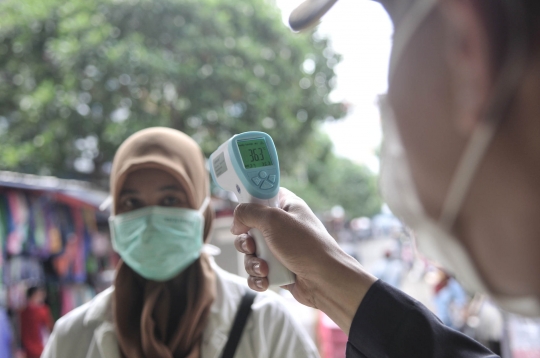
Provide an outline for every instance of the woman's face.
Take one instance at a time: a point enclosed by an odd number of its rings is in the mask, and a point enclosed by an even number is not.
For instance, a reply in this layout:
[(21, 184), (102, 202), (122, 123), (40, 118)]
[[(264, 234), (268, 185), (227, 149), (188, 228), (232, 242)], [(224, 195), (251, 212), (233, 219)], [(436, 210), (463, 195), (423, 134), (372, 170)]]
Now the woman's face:
[(176, 179), (170, 174), (165, 171), (158, 169), (141, 169), (128, 174), (119, 195), (119, 200), (117, 208), (117, 214), (121, 214), (148, 206), (161, 206), (170, 207), (189, 208), (188, 199), (184, 189)]

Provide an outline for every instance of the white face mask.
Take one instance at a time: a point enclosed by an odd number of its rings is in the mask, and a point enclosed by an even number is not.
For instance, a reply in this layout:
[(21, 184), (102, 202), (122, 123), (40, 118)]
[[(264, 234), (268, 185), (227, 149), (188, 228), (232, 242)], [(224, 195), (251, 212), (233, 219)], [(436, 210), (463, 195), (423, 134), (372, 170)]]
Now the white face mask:
[[(441, 216), (438, 221), (427, 215), (418, 196), (394, 115), (393, 109), (384, 97), (381, 101), (381, 114), (384, 136), (380, 185), (382, 195), (392, 211), (406, 223), (414, 232), (419, 250), (427, 257), (439, 263), (452, 272), (469, 292), (489, 293), (504, 310), (530, 316), (540, 316), (540, 301), (535, 297), (505, 297), (489, 292), (469, 255), (461, 243), (451, 232), (474, 175), (490, 144), (495, 133), (496, 125), (485, 122), (480, 123), (471, 137), (455, 173), (445, 200)], [(390, 64), (390, 80), (391, 80), (402, 53), (414, 33), (425, 18), (437, 4), (437, 0), (419, 0), (411, 9), (400, 26), (394, 41), (394, 47)]]

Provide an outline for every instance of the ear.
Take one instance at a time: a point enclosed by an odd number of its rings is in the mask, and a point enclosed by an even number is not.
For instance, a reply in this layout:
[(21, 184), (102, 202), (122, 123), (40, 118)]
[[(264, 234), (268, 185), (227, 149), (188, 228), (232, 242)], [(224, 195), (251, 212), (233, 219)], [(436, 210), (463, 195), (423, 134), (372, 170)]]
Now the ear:
[(447, 0), (442, 2), (441, 11), (445, 20), (445, 53), (450, 71), (451, 81), (451, 88), (456, 126), (463, 135), (467, 136), (472, 132), (476, 125), (480, 121), (489, 97), (489, 92), (491, 84), (491, 68), (490, 49), (488, 33), (483, 18), (473, 1), (467, 0)]

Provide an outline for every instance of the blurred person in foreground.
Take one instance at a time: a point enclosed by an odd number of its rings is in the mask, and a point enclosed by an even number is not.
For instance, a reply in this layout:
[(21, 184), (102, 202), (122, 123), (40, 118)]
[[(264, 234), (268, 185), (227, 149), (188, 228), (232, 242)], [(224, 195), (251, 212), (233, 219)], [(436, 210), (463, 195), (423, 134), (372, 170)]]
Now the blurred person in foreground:
[[(540, 39), (540, 0), (380, 0), (394, 23), (393, 47), (390, 62), (388, 95), (380, 100), (384, 136), (380, 185), (383, 196), (392, 211), (413, 229), (420, 251), (449, 270), (469, 292), (486, 292), (505, 310), (529, 316), (540, 316)], [(251, 204), (242, 204), (237, 207), (232, 232), (237, 235), (236, 248), (247, 255), (245, 262), (249, 285), (262, 292), (268, 287), (266, 263), (254, 256), (255, 243), (246, 233), (251, 226), (261, 230), (271, 250), (297, 277), (296, 283), (287, 287), (298, 301), (322, 310), (349, 335), (347, 357), (497, 357), (494, 353), (462, 334), (445, 326), (420, 303), (376, 278), (340, 249), (304, 202), (289, 191), (282, 189), (280, 193), (280, 208), (269, 208)], [(290, 23), (296, 31), (315, 23), (337, 0), (308, 0), (290, 15)]]
[(44, 350), (44, 345), (53, 327), (53, 321), (49, 307), (45, 304), (46, 292), (42, 287), (34, 286), (27, 289), (27, 302), (26, 306), (21, 312), (20, 317), (21, 341), (23, 350), (27, 358), (39, 358)]
[(135, 133), (120, 146), (114, 158), (110, 180), (112, 211), (110, 222), (113, 246), (122, 259), (117, 269), (114, 285), (97, 296), (90, 302), (76, 309), (58, 320), (43, 357), (96, 358), (126, 357), (133, 358), (154, 358), (275, 357), (319, 357), (315, 346), (302, 328), (293, 319), (278, 296), (272, 292), (257, 295), (247, 287), (244, 280), (220, 269), (204, 249), (204, 243), (209, 241), (214, 214), (210, 204), (209, 178), (204, 157), (197, 143), (182, 132), (166, 128), (150, 128)]

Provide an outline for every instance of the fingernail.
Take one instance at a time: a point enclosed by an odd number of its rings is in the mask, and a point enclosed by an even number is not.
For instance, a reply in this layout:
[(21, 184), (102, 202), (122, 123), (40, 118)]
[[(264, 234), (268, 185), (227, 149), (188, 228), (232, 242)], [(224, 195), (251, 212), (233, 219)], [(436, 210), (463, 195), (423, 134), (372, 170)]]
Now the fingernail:
[(242, 250), (246, 253), (248, 252), (248, 249), (247, 242), (248, 241), (244, 240), (241, 245)]
[(261, 274), (260, 268), (260, 264), (259, 263), (255, 263), (253, 266), (253, 270), (256, 272), (254, 273)]
[(263, 289), (262, 279), (255, 279), (254, 282), (255, 280), (255, 285), (258, 287), (256, 288)]

